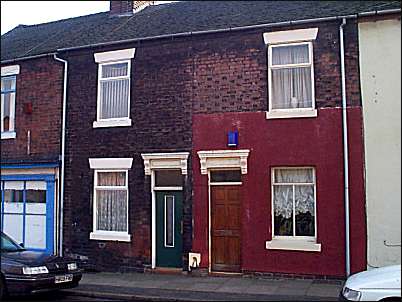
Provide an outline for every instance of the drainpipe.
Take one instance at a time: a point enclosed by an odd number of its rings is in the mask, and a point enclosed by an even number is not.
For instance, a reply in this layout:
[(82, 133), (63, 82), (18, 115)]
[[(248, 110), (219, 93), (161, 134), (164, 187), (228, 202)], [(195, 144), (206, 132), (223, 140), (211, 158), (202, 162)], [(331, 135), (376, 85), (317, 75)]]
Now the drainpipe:
[(348, 146), (347, 109), (346, 86), (345, 68), (344, 47), (344, 27), (346, 24), (346, 18), (343, 18), (342, 23), (339, 28), (340, 42), (341, 73), (342, 89), (342, 121), (343, 135), (344, 175), (344, 192), (345, 214), (345, 228), (346, 270), (346, 276), (348, 277), (350, 274), (350, 224), (349, 201), (349, 169)]
[(66, 110), (67, 88), (67, 83), (68, 61), (58, 58), (56, 54), (54, 54), (54, 59), (64, 64), (63, 92), (62, 116), (61, 154), (61, 164), (60, 181), (60, 191), (59, 198), (60, 202), (59, 215), (59, 250), (61, 257), (63, 254), (63, 244), (62, 246), (63, 238), (63, 223), (64, 201), (64, 185), (65, 163), (65, 143), (66, 121)]

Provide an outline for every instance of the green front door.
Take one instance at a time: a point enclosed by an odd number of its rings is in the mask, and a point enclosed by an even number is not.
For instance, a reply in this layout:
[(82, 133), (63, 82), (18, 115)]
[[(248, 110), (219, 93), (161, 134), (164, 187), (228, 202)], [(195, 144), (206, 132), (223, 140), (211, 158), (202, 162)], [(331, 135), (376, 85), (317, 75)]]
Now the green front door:
[(182, 235), (183, 231), (182, 222), (182, 191), (157, 191), (156, 194), (156, 266), (161, 267), (182, 267)]

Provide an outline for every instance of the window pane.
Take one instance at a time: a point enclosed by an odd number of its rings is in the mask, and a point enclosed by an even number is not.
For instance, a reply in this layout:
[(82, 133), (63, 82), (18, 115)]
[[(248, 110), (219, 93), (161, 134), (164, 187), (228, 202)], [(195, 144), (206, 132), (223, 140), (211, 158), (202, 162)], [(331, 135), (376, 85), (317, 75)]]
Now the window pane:
[(96, 190), (97, 204), (97, 230), (106, 231), (110, 231), (125, 232), (128, 230), (127, 225), (127, 190)]
[(307, 186), (295, 185), (295, 194), (296, 228), (296, 236), (315, 236), (315, 221), (314, 216), (315, 214), (314, 207), (315, 209), (314, 186)]
[(6, 189), (4, 192), (4, 212), (9, 213), (22, 213), (23, 211), (23, 190), (10, 190)]
[(230, 170), (226, 171), (211, 171), (211, 182), (241, 182), (241, 171), (239, 170)]
[(310, 168), (306, 169), (300, 169), (294, 168), (296, 169), (275, 169), (274, 172), (274, 177), (275, 183), (313, 183), (313, 169)]
[(182, 170), (160, 170), (155, 172), (155, 185), (158, 187), (179, 187), (183, 186), (183, 177), (181, 171)]
[(100, 186), (125, 186), (126, 184), (126, 172), (97, 172), (98, 174), (98, 181), (97, 185)]
[(165, 246), (174, 246), (174, 196), (166, 196), (165, 199)]
[(128, 63), (118, 63), (120, 64), (103, 65), (102, 68), (102, 78), (116, 77), (123, 76), (127, 76), (128, 72)]
[(309, 46), (305, 44), (305, 45), (286, 46), (274, 47), (272, 49), (272, 64), (275, 65), (300, 64), (298, 63), (309, 63)]
[(14, 93), (7, 93), (1, 95), (1, 100), (3, 104), (2, 120), (3, 126), (3, 131), (9, 131), (10, 129), (10, 114), (11, 102), (11, 98)]
[(44, 190), (26, 190), (26, 211), (27, 213), (36, 214), (45, 214), (46, 212), (46, 191)]
[(121, 79), (117, 80), (102, 81), (100, 84), (101, 86), (100, 96), (101, 102), (100, 115), (101, 119), (116, 118), (121, 118), (128, 117), (128, 111), (129, 89), (129, 79)]
[(288, 68), (271, 70), (272, 74), (272, 109), (281, 109), (304, 108), (312, 108), (312, 92), (311, 71), (311, 67), (299, 67), (297, 68)]
[(2, 77), (1, 82), (1, 92), (13, 90), (15, 90), (16, 77), (14, 76), (10, 76), (12, 77)]
[(292, 186), (274, 186), (274, 235), (281, 236), (293, 236), (293, 190)]

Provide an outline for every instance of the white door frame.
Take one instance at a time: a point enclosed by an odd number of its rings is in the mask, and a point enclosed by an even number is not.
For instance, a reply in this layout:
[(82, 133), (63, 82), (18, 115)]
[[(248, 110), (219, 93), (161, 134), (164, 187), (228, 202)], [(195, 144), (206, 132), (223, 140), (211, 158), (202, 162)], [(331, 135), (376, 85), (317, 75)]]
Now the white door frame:
[(145, 175), (151, 176), (151, 194), (152, 198), (151, 203), (152, 212), (151, 231), (151, 258), (152, 260), (151, 265), (152, 269), (156, 269), (156, 191), (167, 191), (165, 190), (174, 191), (184, 190), (182, 187), (155, 187), (155, 170), (164, 170), (181, 169), (182, 175), (187, 175), (187, 160), (190, 152), (181, 152), (179, 153), (153, 153), (141, 154), (144, 161), (144, 167)]
[(207, 174), (208, 178), (208, 271), (211, 272), (211, 258), (212, 260), (211, 250), (211, 186), (217, 185), (221, 186), (228, 185), (241, 185), (243, 182), (227, 182), (211, 183), (210, 172), (216, 170), (235, 170), (240, 169), (242, 174), (247, 174), (248, 168), (248, 162), (247, 162), (250, 150), (213, 150), (209, 151), (201, 151), (197, 152), (200, 159), (200, 163), (201, 173), (203, 175)]

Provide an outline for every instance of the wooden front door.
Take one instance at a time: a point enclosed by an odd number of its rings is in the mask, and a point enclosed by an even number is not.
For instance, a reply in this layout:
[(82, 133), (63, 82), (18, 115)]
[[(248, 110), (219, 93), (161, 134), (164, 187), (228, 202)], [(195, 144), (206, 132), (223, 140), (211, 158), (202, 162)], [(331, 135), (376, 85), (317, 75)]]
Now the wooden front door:
[(212, 271), (227, 272), (240, 272), (240, 256), (241, 238), (240, 234), (241, 230), (241, 213), (240, 190), (240, 186), (211, 186), (211, 217), (212, 221), (211, 226), (211, 261)]

